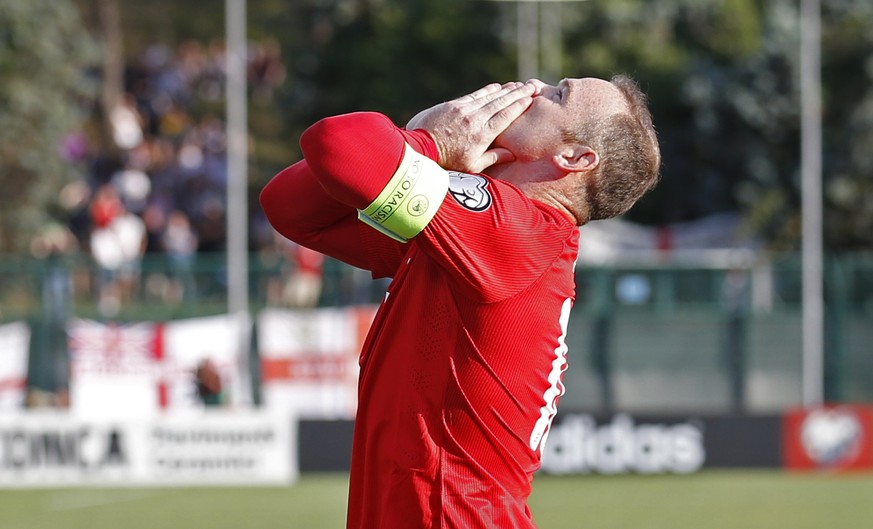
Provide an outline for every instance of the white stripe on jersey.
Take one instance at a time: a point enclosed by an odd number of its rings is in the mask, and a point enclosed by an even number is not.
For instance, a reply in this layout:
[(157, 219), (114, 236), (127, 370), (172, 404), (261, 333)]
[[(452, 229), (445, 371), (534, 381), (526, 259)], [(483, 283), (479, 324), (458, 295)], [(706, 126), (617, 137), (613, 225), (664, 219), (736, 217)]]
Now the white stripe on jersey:
[(552, 363), (552, 368), (548, 376), (550, 385), (543, 395), (545, 404), (540, 409), (540, 416), (535, 425), (530, 438), (530, 448), (535, 451), (539, 449), (541, 454), (547, 438), (549, 428), (557, 412), (557, 401), (566, 391), (561, 379), (562, 374), (567, 368), (567, 357), (568, 347), (566, 343), (566, 338), (572, 301), (569, 297), (563, 302), (559, 321), (561, 329), (561, 334), (558, 339), (558, 345), (555, 351), (555, 357)]

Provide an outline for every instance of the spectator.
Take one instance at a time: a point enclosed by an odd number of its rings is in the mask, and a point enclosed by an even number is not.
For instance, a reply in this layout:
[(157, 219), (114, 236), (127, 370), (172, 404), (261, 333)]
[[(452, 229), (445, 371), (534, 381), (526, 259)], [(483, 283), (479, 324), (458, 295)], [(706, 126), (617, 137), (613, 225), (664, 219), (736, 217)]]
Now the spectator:
[(132, 149), (139, 145), (143, 140), (143, 119), (138, 110), (134, 97), (130, 94), (126, 94), (123, 100), (117, 105), (111, 109), (109, 118), (112, 129), (112, 136), (116, 146), (124, 150)]
[(145, 225), (140, 217), (128, 211), (118, 197), (111, 185), (105, 184), (98, 189), (92, 209), (93, 229), (91, 233), (90, 244), (92, 256), (100, 268), (99, 297), (98, 308), (104, 316), (116, 316), (123, 303), (129, 302), (139, 278), (141, 261), (147, 243)]
[(192, 268), (193, 261), (198, 245), (198, 238), (191, 226), (188, 216), (182, 210), (175, 210), (168, 216), (166, 226), (161, 238), (161, 245), (167, 257), (169, 272), (169, 288), (167, 293), (169, 300), (176, 301), (181, 299), (188, 300), (194, 295), (195, 283)]
[(197, 396), (205, 406), (210, 407), (221, 406), (225, 404), (225, 397), (220, 373), (212, 360), (207, 358), (201, 361), (198, 365), (195, 371), (195, 380)]
[[(226, 186), (227, 180), (225, 124), (220, 118), (206, 111), (224, 98), (226, 44), (219, 39), (206, 43), (186, 39), (174, 49), (158, 44), (148, 47), (138, 60), (127, 68), (124, 97), (109, 113), (105, 145), (88, 149), (82, 136), (69, 137), (63, 147), (66, 158), (85, 156), (91, 161), (90, 179), (81, 186), (89, 192), (83, 195), (81, 213), (70, 225), (82, 247), (89, 248), (100, 268), (99, 290), (100, 304), (105, 315), (115, 314), (125, 299), (131, 296), (139, 275), (140, 234), (147, 229), (147, 251), (167, 252), (171, 278), (150, 270), (147, 289), (170, 300), (193, 293), (193, 278), (189, 269), (195, 252), (225, 251), (226, 229)], [(248, 68), (253, 91), (267, 102), (286, 76), (277, 41), (252, 44)], [(309, 288), (305, 299), (319, 296)], [(167, 216), (177, 211), (171, 227)]]
[(288, 306), (296, 308), (312, 308), (318, 304), (322, 288), (323, 268), (325, 258), (323, 254), (297, 244), (291, 244), (289, 248), (289, 258), (293, 265), (291, 274), (285, 286), (282, 297)]

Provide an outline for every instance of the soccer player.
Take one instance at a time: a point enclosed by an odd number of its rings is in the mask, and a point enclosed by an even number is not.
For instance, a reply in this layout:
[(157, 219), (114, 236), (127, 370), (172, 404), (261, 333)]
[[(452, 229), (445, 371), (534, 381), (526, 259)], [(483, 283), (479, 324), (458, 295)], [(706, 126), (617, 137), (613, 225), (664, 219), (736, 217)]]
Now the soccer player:
[(354, 433), (347, 527), (351, 529), (448, 528), (535, 528), (527, 500), (563, 387), (562, 377), (567, 365), (566, 332), (575, 289), (574, 270), (578, 247), (578, 225), (623, 213), (657, 182), (660, 162), (659, 148), (644, 95), (630, 78), (566, 79), (554, 86), (537, 81), (489, 85), (469, 95), (425, 110), (402, 129), (381, 114), (364, 112), (326, 118), (309, 127), (300, 138), (304, 159), (277, 174), (262, 191), (261, 203), (271, 223), (284, 237), (392, 280), (360, 355), (359, 403)]

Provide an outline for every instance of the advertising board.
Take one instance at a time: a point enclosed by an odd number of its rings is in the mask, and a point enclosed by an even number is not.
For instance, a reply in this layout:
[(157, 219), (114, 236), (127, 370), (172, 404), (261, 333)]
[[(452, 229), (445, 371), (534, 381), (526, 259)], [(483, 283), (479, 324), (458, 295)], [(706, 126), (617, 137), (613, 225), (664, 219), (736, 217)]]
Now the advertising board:
[(784, 416), (783, 437), (783, 447), (786, 468), (796, 470), (856, 471), (873, 469), (873, 406), (849, 405), (833, 405), (811, 408), (799, 408), (788, 411)]
[[(640, 415), (623, 413), (614, 415), (579, 413), (559, 413), (549, 432), (543, 453), (542, 472), (554, 474), (575, 474), (584, 473), (617, 474), (631, 473), (654, 474), (674, 473), (679, 474), (693, 473), (705, 468), (779, 468), (782, 463), (780, 439), (782, 420), (781, 415)], [(348, 470), (352, 442), (353, 420), (304, 420), (300, 422), (299, 450), (301, 470), (308, 472), (331, 472)]]
[(212, 412), (155, 417), (144, 420), (127, 419), (85, 418), (59, 413), (33, 413), (4, 416), (0, 422), (0, 487), (100, 485), (210, 485), (289, 484), (297, 478), (296, 451), (296, 425), (290, 418), (263, 413)]

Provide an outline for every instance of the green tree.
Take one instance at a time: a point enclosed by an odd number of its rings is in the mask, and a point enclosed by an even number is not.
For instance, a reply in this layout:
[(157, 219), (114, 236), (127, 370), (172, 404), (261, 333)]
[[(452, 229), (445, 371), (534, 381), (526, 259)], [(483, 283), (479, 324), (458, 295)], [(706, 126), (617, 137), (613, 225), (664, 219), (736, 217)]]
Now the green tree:
[[(652, 224), (688, 220), (719, 211), (743, 211), (750, 230), (778, 249), (797, 249), (799, 242), (800, 191), (799, 186), (799, 0), (595, 0), (561, 4), (564, 41), (564, 76), (607, 76), (625, 71), (639, 80), (650, 96), (664, 152), (663, 181), (628, 217), (632, 220)], [(277, 38), (288, 75), (272, 104), (250, 107), (250, 128), (253, 139), (251, 182), (253, 195), (279, 167), (298, 159), (297, 138), (304, 127), (324, 115), (363, 109), (383, 111), (401, 122), (422, 107), (456, 96), (490, 81), (515, 78), (515, 4), (472, 0), (248, 0), (249, 37), (253, 40)], [(873, 82), (873, 3), (868, 0), (823, 0), (823, 46), (826, 244), (835, 251), (873, 248)], [(223, 37), (223, 2), (184, 3), (161, 0), (142, 2), (120, 0), (128, 61), (142, 52), (146, 45), (159, 40), (171, 46), (189, 37), (205, 42)]]
[(309, 79), (320, 95), (312, 107), (311, 116), (365, 109), (382, 111), (400, 121), (410, 117), (423, 108), (450, 97), (456, 97), (490, 82), (511, 80), (514, 76), (514, 56), (507, 53), (498, 36), (500, 27), (497, 6), (489, 2), (471, 2), (467, 0), (421, 0), (414, 2), (398, 0), (385, 0), (380, 2), (361, 2), (353, 18), (336, 16), (328, 38), (315, 50), (318, 54), (317, 66)]
[[(618, 0), (584, 3), (585, 14), (567, 35), (572, 65), (581, 72), (605, 76), (617, 71), (628, 71), (642, 81), (650, 95), (664, 150), (663, 182), (631, 215), (633, 219), (653, 223), (692, 219), (716, 211), (739, 209), (746, 213), (749, 230), (762, 237), (775, 249), (793, 250), (799, 246), (800, 170), (799, 2), (795, 0), (664, 0), (657, 2)], [(831, 250), (856, 250), (873, 248), (873, 158), (870, 147), (873, 136), (873, 72), (868, 65), (873, 61), (873, 5), (867, 0), (823, 0), (823, 63), (825, 227), (826, 243)]]
[(69, 0), (29, 0), (0, 2), (0, 252), (21, 251), (27, 247), (32, 237), (51, 217), (50, 212), (57, 211), (59, 191), (65, 184), (77, 176), (76, 168), (63, 158), (61, 148), (69, 134), (80, 132), (96, 85), (85, 77), (96, 56), (96, 45), (80, 23), (79, 13)]

